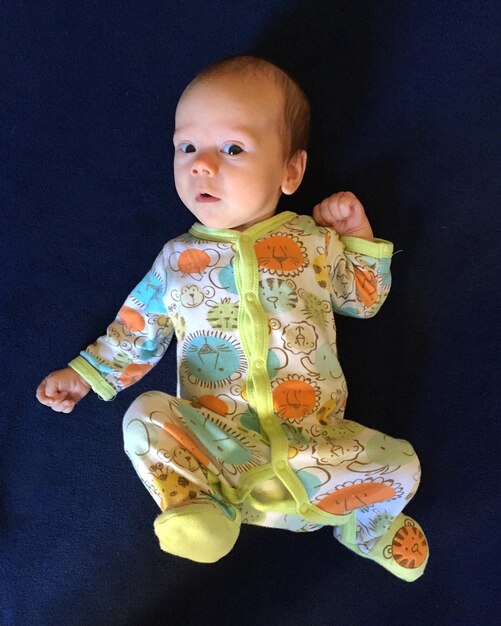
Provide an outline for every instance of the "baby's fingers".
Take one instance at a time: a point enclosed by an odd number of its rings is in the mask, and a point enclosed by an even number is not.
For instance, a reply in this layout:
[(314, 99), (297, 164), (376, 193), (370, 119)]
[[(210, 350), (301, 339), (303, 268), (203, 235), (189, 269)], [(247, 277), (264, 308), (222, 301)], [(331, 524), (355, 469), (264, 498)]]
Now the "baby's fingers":
[(65, 413), (69, 413), (73, 410), (75, 406), (75, 402), (69, 398), (63, 397), (59, 399), (54, 399), (52, 403), (49, 405), (52, 410), (56, 412)]
[(329, 204), (327, 200), (325, 200), (315, 206), (313, 210), (313, 217), (316, 223), (321, 226), (329, 226), (332, 220), (329, 208)]
[(349, 192), (341, 192), (339, 196), (339, 208), (342, 213), (344, 218), (348, 217), (352, 212), (359, 211), (364, 211), (364, 207), (358, 198), (353, 193), (348, 191)]
[(345, 202), (340, 202), (339, 205), (333, 208), (333, 213), (337, 219), (342, 220), (347, 219), (352, 213), (354, 209), (352, 204)]
[(39, 402), (45, 405), (50, 406), (54, 403), (55, 399), (47, 395), (46, 388), (47, 383), (47, 379), (44, 379), (39, 385), (36, 390), (36, 396)]
[(65, 391), (59, 391), (56, 385), (52, 384), (49, 376), (48, 378), (43, 380), (38, 387), (36, 391), (36, 397), (41, 403), (53, 409), (54, 411), (67, 413), (73, 410), (75, 403), (68, 397), (68, 393)]
[(67, 399), (62, 402), (58, 403), (57, 408), (56, 408), (53, 404), (52, 409), (58, 412), (64, 413), (66, 414), (72, 412), (75, 406), (75, 402)]

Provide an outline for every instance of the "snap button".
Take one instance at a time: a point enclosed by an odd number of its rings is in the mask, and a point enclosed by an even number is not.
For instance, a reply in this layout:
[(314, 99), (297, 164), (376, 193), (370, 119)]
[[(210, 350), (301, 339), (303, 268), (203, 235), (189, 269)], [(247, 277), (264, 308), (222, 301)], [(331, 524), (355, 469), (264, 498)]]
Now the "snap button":
[(254, 293), (250, 292), (249, 292), (245, 295), (245, 298), (248, 302), (252, 302), (251, 303), (256, 301), (256, 296)]
[(302, 504), (299, 508), (299, 513), (303, 515), (304, 515), (308, 512), (309, 508), (310, 507), (306, 504)]
[(277, 469), (280, 470), (285, 470), (287, 466), (287, 464), (285, 461), (281, 460), (282, 461), (277, 462)]
[(243, 245), (245, 245), (249, 244), (250, 240), (249, 236), (245, 235), (241, 235), (239, 238), (239, 242)]
[(265, 362), (261, 359), (257, 359), (254, 364), (255, 368), (258, 370), (263, 370), (265, 366)]

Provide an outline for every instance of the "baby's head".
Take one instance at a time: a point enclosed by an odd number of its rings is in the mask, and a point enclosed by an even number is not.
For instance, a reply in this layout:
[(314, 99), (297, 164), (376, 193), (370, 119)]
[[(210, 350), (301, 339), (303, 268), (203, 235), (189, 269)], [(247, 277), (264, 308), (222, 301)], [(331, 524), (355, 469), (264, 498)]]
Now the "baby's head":
[(184, 93), (192, 86), (202, 81), (221, 78), (232, 78), (246, 82), (255, 81), (260, 91), (266, 90), (273, 84), (281, 95), (281, 101), (278, 105), (283, 110), (280, 116), (278, 129), (281, 138), (284, 160), (290, 158), (299, 150), (306, 150), (309, 138), (310, 122), (310, 104), (305, 94), (299, 85), (284, 71), (269, 61), (258, 57), (247, 55), (242, 55), (229, 58), (215, 63), (202, 70), (188, 86)]
[(181, 96), (176, 113), (174, 173), (176, 188), (181, 199), (191, 212), (208, 227), (242, 229), (273, 215), (281, 193), (292, 194), (301, 182), (306, 164), (306, 150), (309, 130), (310, 110), (308, 101), (302, 90), (287, 74), (271, 63), (255, 57), (242, 56), (229, 59), (210, 66), (204, 70), (190, 83)]

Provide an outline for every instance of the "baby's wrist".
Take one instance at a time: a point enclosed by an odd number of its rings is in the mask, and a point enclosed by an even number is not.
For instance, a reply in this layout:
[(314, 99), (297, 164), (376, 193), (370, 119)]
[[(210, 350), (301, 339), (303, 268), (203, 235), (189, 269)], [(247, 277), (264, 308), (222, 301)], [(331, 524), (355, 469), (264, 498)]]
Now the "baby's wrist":
[(76, 377), (78, 381), (78, 384), (81, 384), (85, 389), (89, 390), (91, 389), (91, 385), (87, 381), (82, 375), (82, 374), (69, 364), (66, 369), (70, 372), (72, 376)]
[(89, 390), (91, 389), (91, 385), (77, 372), (76, 372), (81, 384), (85, 387), (85, 389)]
[(374, 239), (373, 232), (371, 227), (368, 223), (356, 228), (349, 229), (339, 234), (343, 236), (350, 237), (354, 237), (364, 239), (371, 241)]

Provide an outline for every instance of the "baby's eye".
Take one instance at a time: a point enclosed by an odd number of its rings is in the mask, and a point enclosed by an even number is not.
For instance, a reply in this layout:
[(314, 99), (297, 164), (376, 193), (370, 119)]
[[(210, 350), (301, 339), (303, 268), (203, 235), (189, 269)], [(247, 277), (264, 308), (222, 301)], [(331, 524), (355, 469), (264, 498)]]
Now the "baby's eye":
[(223, 152), (230, 155), (236, 155), (244, 151), (243, 150), (239, 145), (228, 143), (230, 144), (225, 144), (222, 149)]
[(184, 143), (179, 146), (179, 148), (180, 150), (185, 153), (192, 153), (196, 151), (196, 149), (194, 145), (189, 143)]

